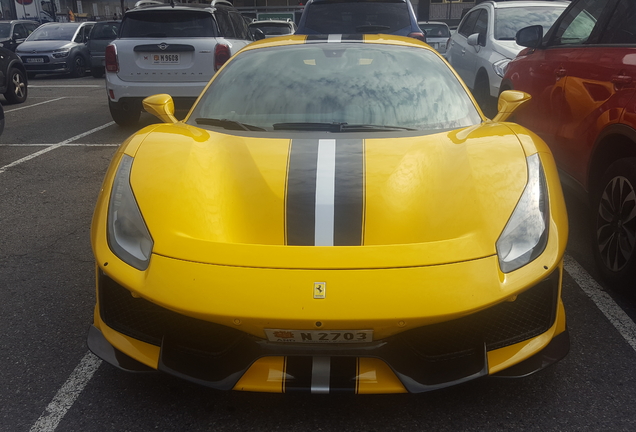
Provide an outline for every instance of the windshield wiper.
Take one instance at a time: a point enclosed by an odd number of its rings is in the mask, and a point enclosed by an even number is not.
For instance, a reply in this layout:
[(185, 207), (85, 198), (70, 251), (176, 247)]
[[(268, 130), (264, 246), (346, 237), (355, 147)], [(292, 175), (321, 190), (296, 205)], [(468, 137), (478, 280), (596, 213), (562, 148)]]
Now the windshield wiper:
[(273, 124), (274, 130), (314, 131), (345, 132), (385, 131), (408, 130), (417, 130), (411, 128), (395, 126), (364, 124), (351, 124), (344, 122), (318, 123), (300, 122), (295, 123), (277, 123)]
[(225, 119), (203, 118), (196, 118), (195, 121), (198, 124), (202, 124), (220, 127), (230, 130), (260, 131), (265, 131), (266, 129), (232, 120)]

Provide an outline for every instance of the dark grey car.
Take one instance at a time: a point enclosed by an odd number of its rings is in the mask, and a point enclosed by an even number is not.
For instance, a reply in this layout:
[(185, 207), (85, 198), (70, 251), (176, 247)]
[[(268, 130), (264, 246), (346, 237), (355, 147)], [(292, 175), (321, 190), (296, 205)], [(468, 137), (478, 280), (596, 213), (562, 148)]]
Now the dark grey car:
[(118, 35), (121, 21), (116, 21), (111, 21), (97, 22), (91, 30), (87, 44), (90, 54), (90, 68), (92, 76), (96, 78), (101, 78), (105, 72), (105, 52), (106, 46), (110, 44)]
[(68, 73), (73, 77), (84, 77), (90, 58), (89, 51), (86, 44), (90, 32), (95, 22), (82, 22), (56, 23), (46, 23), (39, 27), (16, 49), (16, 53), (21, 57), (30, 78), (37, 74)]
[(0, 22), (0, 47), (15, 51), (17, 46), (23, 42), (40, 24), (38, 22), (26, 20), (4, 20)]

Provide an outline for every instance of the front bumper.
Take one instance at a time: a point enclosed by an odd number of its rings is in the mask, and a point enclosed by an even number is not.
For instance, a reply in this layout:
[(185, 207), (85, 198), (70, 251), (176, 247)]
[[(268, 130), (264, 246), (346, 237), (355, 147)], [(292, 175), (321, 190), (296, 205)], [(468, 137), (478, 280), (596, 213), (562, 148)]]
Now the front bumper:
[(418, 326), (387, 336), (368, 344), (346, 344), (330, 345), (275, 343), (231, 327), (178, 313), (141, 298), (136, 298), (125, 288), (100, 271), (98, 277), (98, 303), (94, 324), (89, 333), (88, 343), (91, 350), (106, 361), (122, 369), (132, 371), (150, 371), (157, 369), (212, 388), (263, 391), (310, 391), (316, 393), (347, 391), (362, 393), (424, 392), (454, 385), (488, 375), (511, 377), (524, 376), (544, 368), (566, 355), (569, 347), (563, 308), (560, 298), (561, 269), (557, 268), (549, 276), (515, 297), (482, 310), (456, 319)]

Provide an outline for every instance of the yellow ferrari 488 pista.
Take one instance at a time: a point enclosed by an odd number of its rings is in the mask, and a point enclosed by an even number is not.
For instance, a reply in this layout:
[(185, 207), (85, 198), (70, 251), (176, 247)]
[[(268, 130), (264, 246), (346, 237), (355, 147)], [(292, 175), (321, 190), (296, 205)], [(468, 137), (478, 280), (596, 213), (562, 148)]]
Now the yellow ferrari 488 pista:
[(99, 196), (92, 225), (92, 244), (96, 262), (97, 304), (87, 343), (93, 352), (111, 364), (128, 371), (163, 371), (213, 388), (268, 392), (361, 393), (425, 392), (486, 376), (521, 377), (539, 370), (567, 355), (569, 341), (561, 295), (562, 263), (567, 237), (566, 211), (554, 161), (544, 142), (528, 130), (505, 120), (529, 98), (524, 92), (505, 92), (499, 99), (499, 113), (492, 121), (484, 117), (458, 76), (433, 49), (413, 39), (380, 35), (340, 35), (276, 38), (251, 44), (231, 59), (214, 77), (183, 121), (177, 121), (169, 95), (156, 95), (144, 100), (145, 109), (165, 121), (142, 129), (124, 142), (112, 161)]

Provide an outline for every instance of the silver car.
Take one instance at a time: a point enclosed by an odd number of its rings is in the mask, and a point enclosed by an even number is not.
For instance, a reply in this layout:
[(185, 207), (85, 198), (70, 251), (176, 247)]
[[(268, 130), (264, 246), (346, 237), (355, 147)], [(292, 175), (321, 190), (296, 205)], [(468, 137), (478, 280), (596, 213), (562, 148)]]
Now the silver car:
[(442, 22), (429, 21), (427, 22), (418, 22), (420, 29), (424, 31), (426, 35), (426, 41), (429, 45), (440, 53), (444, 57), (446, 58), (447, 46), (450, 41), (451, 33), (449, 27), (446, 23)]
[(37, 74), (68, 73), (73, 77), (81, 77), (85, 75), (89, 62), (89, 51), (86, 43), (90, 32), (95, 22), (81, 22), (59, 23), (45, 23), (36, 29), (22, 44), (17, 47), (16, 53), (21, 57), (30, 79)]

